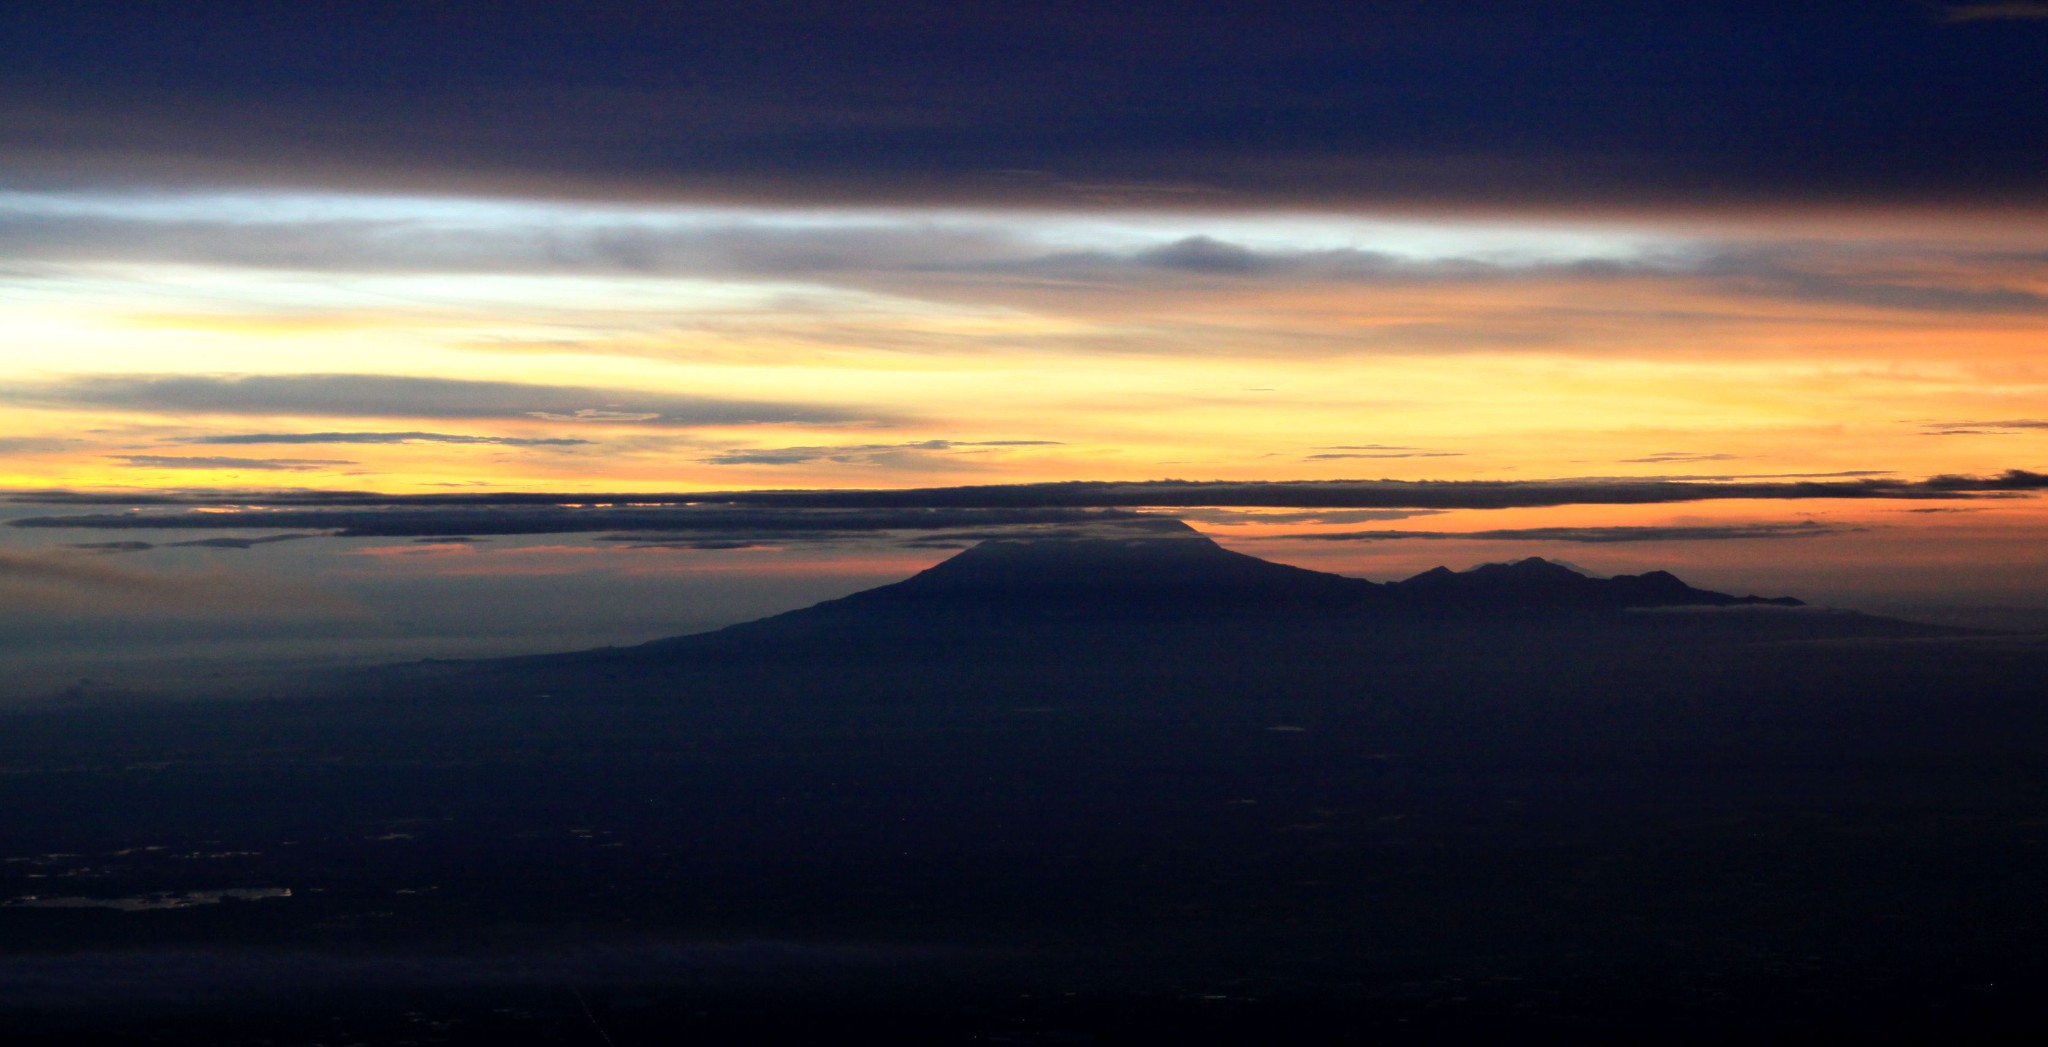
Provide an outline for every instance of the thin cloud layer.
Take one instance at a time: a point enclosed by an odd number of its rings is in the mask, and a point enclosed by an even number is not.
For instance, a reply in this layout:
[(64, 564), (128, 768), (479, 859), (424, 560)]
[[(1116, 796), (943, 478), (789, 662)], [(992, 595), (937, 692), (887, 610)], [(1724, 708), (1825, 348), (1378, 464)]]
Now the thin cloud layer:
[(0, 401), (29, 406), (90, 407), (176, 414), (295, 415), (314, 417), (377, 417), (458, 420), (545, 420), (599, 423), (628, 421), (647, 425), (677, 427), (770, 423), (840, 424), (873, 420), (834, 407), (737, 401), (609, 389), (525, 384), (510, 382), (366, 374), (307, 374), (299, 375), (179, 375), (77, 376), (40, 384), (20, 383), (0, 388)]
[[(935, 217), (889, 212), (804, 221), (770, 211), (733, 215), (707, 211), (685, 221), (662, 209), (625, 210), (599, 220), (558, 205), (457, 218), (420, 216), (419, 205), (387, 204), (390, 216), (350, 220), (263, 218), (243, 213), (258, 204), (196, 200), (189, 207), (231, 211), (208, 220), (129, 213), (80, 213), (81, 204), (39, 213), (33, 200), (0, 207), (0, 255), (25, 265), (193, 265), (275, 272), (688, 279), (769, 284), (795, 282), (922, 300), (1103, 311), (1110, 291), (1169, 298), (1294, 287), (1498, 288), (1539, 281), (1610, 287), (1676, 286), (1710, 290), (1729, 298), (1951, 315), (2022, 316), (2048, 314), (2048, 296), (2039, 292), (2040, 255), (2003, 244), (1972, 244), (1948, 238), (1847, 244), (1831, 239), (1784, 240), (1709, 233), (1589, 237), (1575, 249), (1518, 250), (1498, 245), (1417, 253), (1386, 229), (1387, 246), (1312, 247), (1241, 243), (1210, 234), (1106, 233), (1084, 222), (988, 214)], [(1197, 228), (1231, 219), (1190, 215), (1180, 221)], [(1120, 246), (1062, 246), (1088, 235)]]
[(320, 537), (319, 535), (294, 533), (256, 537), (219, 537), (161, 544), (143, 541), (126, 541), (67, 543), (63, 548), (106, 554), (150, 551), (159, 548), (196, 548), (238, 550), (248, 550), (262, 545)]
[(988, 524), (1057, 523), (1099, 519), (1092, 510), (1203, 508), (1275, 508), (1309, 510), (1328, 520), (1330, 510), (1397, 511), (1408, 516), (1448, 510), (1685, 503), (1712, 500), (1955, 500), (2024, 497), (2048, 489), (2048, 474), (2010, 470), (1994, 476), (1942, 475), (1919, 480), (1888, 478), (1779, 481), (1702, 481), (1649, 478), (1509, 481), (1222, 481), (1076, 482), (891, 490), (787, 490), (661, 494), (460, 493), (399, 496), (327, 491), (218, 491), (130, 496), (117, 493), (18, 492), (9, 499), (20, 503), (178, 506), (261, 505), (267, 508), (33, 517), (11, 521), (16, 528), (306, 528), (365, 535), (446, 535), (759, 528), (862, 529), (958, 528)]
[(2007, 435), (2048, 429), (2048, 420), (2027, 418), (1990, 421), (1931, 422), (1924, 425), (1923, 432), (1927, 435), (1949, 436), (1954, 435)]
[(347, 460), (278, 458), (274, 459), (258, 459), (224, 456), (191, 456), (123, 455), (112, 457), (126, 467), (142, 469), (292, 471), (300, 472), (319, 471), (358, 464)]
[(1483, 509), (1583, 505), (1663, 504), (1722, 499), (1804, 500), (1809, 499), (1941, 499), (2015, 495), (2048, 489), (2048, 475), (2015, 469), (1995, 476), (1942, 475), (1917, 481), (1876, 477), (1842, 480), (1740, 481), (1640, 478), (1503, 481), (1358, 480), (1253, 482), (1215, 481), (1080, 482), (957, 487), (902, 491), (761, 491), (699, 496), (700, 500), (788, 507), (893, 507), (916, 506), (999, 507), (1048, 506), (1144, 507), (1208, 506), (1298, 508)]
[(1659, 452), (1642, 457), (1617, 460), (1622, 464), (1669, 464), (1693, 462), (1738, 460), (1744, 456), (1723, 453)]
[(1416, 449), (1389, 449), (1385, 450), (1337, 451), (1322, 452), (1303, 456), (1303, 461), (1324, 461), (1354, 459), (1398, 459), (1419, 458), (1464, 457), (1462, 452), (1427, 451)]
[(496, 535), (614, 532), (692, 534), (697, 541), (703, 534), (765, 536), (841, 535), (878, 532), (1056, 525), (1100, 525), (1148, 527), (1172, 521), (1124, 511), (1050, 507), (1004, 508), (897, 507), (893, 508), (761, 508), (726, 505), (538, 506), (434, 505), (422, 508), (334, 509), (281, 509), (31, 518), (13, 521), (12, 526), (32, 528), (177, 529), (303, 528), (325, 530), (339, 537), (462, 537)]
[(695, 459), (700, 463), (714, 465), (796, 465), (823, 461), (841, 464), (883, 464), (907, 454), (956, 452), (967, 450), (1008, 447), (1057, 446), (1059, 441), (1037, 440), (961, 441), (935, 439), (893, 444), (869, 444), (735, 449)]

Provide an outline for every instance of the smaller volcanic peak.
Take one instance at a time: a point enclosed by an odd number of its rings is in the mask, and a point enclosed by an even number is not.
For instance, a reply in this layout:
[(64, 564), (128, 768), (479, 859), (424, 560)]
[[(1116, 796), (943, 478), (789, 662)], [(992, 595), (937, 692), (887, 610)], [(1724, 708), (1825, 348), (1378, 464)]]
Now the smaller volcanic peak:
[(1600, 579), (1546, 559), (1532, 557), (1510, 563), (1491, 563), (1455, 573), (1442, 566), (1388, 586), (1410, 606), (1478, 614), (1531, 612), (1549, 610), (1608, 611), (1650, 607), (1763, 605), (1800, 606), (1802, 602), (1791, 598), (1740, 597), (1694, 588), (1665, 570)]

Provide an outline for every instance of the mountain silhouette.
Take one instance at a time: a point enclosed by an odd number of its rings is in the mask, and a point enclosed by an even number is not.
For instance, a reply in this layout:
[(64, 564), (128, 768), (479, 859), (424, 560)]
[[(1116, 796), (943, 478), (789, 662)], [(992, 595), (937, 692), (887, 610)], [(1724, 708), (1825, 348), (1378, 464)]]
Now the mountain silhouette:
[(1608, 611), (1649, 608), (1763, 606), (1800, 607), (1804, 602), (1792, 597), (1737, 596), (1695, 588), (1664, 570), (1598, 579), (1542, 558), (1529, 558), (1511, 563), (1490, 563), (1457, 573), (1441, 566), (1389, 586), (1410, 608), (1454, 609), (1481, 614), (1564, 609)]
[[(431, 663), (431, 673), (548, 674), (553, 689), (586, 690), (578, 673), (606, 673), (618, 692), (663, 689), (641, 677), (696, 673), (690, 692), (819, 693), (844, 684), (884, 689), (910, 676), (929, 684), (936, 672), (1020, 680), (1080, 674), (1111, 664), (1133, 671), (1248, 675), (1315, 670), (1332, 679), (1385, 668), (1469, 659), (1475, 650), (1552, 649), (1597, 662), (1597, 650), (1640, 650), (1768, 641), (1944, 635), (1944, 629), (1847, 612), (1810, 609), (1791, 597), (1740, 596), (1694, 588), (1666, 571), (1598, 578), (1537, 557), (1454, 572), (1442, 567), (1387, 584), (1280, 564), (1228, 550), (1176, 520), (1133, 534), (989, 539), (907, 579), (756, 621), (636, 645), (478, 662)], [(731, 684), (734, 671), (753, 683)]]
[(1140, 537), (1065, 537), (987, 540), (910, 578), (723, 632), (746, 633), (765, 626), (892, 621), (910, 627), (948, 629), (966, 623), (1047, 624), (1068, 621), (1122, 622), (1215, 620), (1232, 618), (1364, 620), (1383, 623), (1596, 618), (1640, 608), (1803, 607), (1792, 597), (1738, 596), (1694, 588), (1665, 571), (1600, 579), (1540, 558), (1480, 566), (1458, 573), (1441, 566), (1402, 581), (1381, 583), (1281, 564), (1226, 549), (1187, 526), (1176, 522)]

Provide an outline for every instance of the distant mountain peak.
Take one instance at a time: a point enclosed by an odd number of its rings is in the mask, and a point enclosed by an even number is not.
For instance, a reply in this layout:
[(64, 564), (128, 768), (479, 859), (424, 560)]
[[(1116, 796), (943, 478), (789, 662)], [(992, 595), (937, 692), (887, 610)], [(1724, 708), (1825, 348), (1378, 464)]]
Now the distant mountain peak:
[[(749, 649), (764, 657), (825, 656), (952, 658), (997, 648), (1057, 659), (1059, 645), (1140, 645), (1170, 635), (1207, 637), (1196, 643), (1230, 645), (1240, 636), (1272, 636), (1259, 622), (1362, 642), (1387, 630), (1549, 627), (1605, 629), (1622, 624), (1623, 612), (1642, 609), (1800, 606), (1798, 599), (1739, 596), (1693, 588), (1665, 570), (1602, 579), (1538, 557), (1455, 570), (1440, 566), (1400, 581), (1381, 583), (1276, 563), (1225, 548), (1177, 520), (1132, 528), (1086, 528), (990, 538), (902, 581), (711, 633), (669, 638), (631, 649), (633, 657), (665, 657), (682, 652)], [(1920, 629), (1861, 616), (1662, 616), (1662, 621), (1631, 615), (1629, 625), (1642, 628), (1761, 630), (1771, 635)]]
[(1476, 565), (1460, 573), (1468, 575), (1498, 575), (1528, 579), (1539, 578), (1563, 579), (1568, 578), (1585, 578), (1584, 573), (1539, 557), (1529, 557), (1517, 561)]
[(1441, 566), (1404, 580), (1385, 584), (1281, 564), (1233, 551), (1175, 520), (1141, 532), (990, 539), (904, 581), (851, 596), (838, 604), (899, 613), (923, 606), (976, 615), (1138, 613), (1178, 617), (1190, 614), (1349, 614), (1463, 618), (1508, 615), (1594, 613), (1672, 606), (1797, 605), (1799, 600), (1743, 597), (1693, 588), (1666, 571), (1600, 578), (1538, 556), (1455, 571)]
[(1596, 577), (1576, 568), (1536, 556), (1510, 562), (1481, 564), (1457, 573), (1441, 566), (1389, 585), (1389, 589), (1407, 597), (1410, 604), (1423, 609), (1479, 614), (1550, 610), (1617, 611), (1635, 608), (1754, 605), (1801, 606), (1803, 602), (1787, 597), (1736, 596), (1692, 587), (1668, 571), (1659, 570), (1607, 578)]
[(1180, 521), (1163, 521), (1173, 526), (1149, 528), (1139, 533), (989, 539), (904, 581), (849, 598), (893, 602), (939, 598), (995, 605), (1005, 601), (1037, 605), (1053, 603), (1075, 611), (1106, 605), (1158, 604), (1160, 610), (1222, 603), (1284, 607), (1304, 599), (1323, 605), (1334, 599), (1351, 600), (1380, 587), (1366, 581), (1275, 563), (1226, 549)]

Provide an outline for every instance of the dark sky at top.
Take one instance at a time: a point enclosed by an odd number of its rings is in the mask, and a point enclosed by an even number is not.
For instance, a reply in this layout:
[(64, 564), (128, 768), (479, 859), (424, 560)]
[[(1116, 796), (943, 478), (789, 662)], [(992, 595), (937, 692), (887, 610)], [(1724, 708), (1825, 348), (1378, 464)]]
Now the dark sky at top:
[(921, 3), (782, 2), (657, 4), (19, 3), (0, 8), (0, 175), (16, 187), (229, 183), (505, 191), (787, 202), (1036, 202), (1088, 206), (1404, 205), (1527, 209), (1852, 203), (1966, 205), (2042, 202), (2048, 163), (2048, 4), (1864, 0), (1852, 3)]

